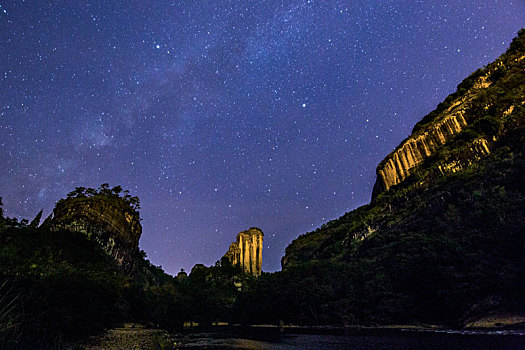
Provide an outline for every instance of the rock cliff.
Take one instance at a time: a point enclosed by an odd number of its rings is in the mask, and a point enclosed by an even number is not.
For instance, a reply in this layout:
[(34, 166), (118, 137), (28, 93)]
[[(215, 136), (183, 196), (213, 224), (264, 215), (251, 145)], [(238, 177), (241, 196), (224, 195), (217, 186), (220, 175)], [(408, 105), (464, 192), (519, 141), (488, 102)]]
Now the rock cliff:
[(236, 241), (231, 244), (228, 251), (224, 256), (234, 265), (240, 264), (244, 272), (258, 277), (261, 273), (262, 257), (263, 232), (257, 228), (253, 227), (248, 230), (243, 231), (238, 234)]
[[(484, 68), (477, 70), (459, 84), (456, 92), (450, 95), (431, 112), (415, 125), (410, 136), (406, 139), (378, 165), (376, 182), (373, 190), (371, 203), (346, 214), (337, 220), (324, 224), (320, 229), (301, 236), (289, 245), (282, 260), (282, 267), (344, 253), (341, 247), (334, 248), (334, 242), (342, 242), (346, 245), (357, 245), (398, 222), (403, 215), (395, 213), (407, 206), (406, 199), (415, 193), (432, 189), (450, 179), (455, 172), (458, 177), (481, 173), (487, 162), (497, 163), (507, 155), (518, 158), (519, 151), (508, 152), (514, 147), (518, 147), (524, 141), (518, 137), (525, 121), (525, 28), (513, 41), (506, 53)], [(383, 218), (391, 215), (399, 216), (389, 221)], [(438, 202), (443, 202), (445, 197), (440, 194)], [(433, 207), (438, 208), (441, 203), (434, 203)]]
[[(525, 104), (525, 29), (521, 29), (508, 51), (487, 67), (477, 71), (458, 85), (458, 89), (413, 128), (412, 135), (401, 143), (377, 168), (377, 180), (372, 201), (295, 239), (286, 249), (279, 278), (272, 279), (273, 284), (249, 295), (262, 297), (252, 301), (252, 305), (261, 305), (257, 311), (263, 313), (267, 307), (266, 300), (285, 300), (273, 309), (283, 314), (281, 318), (297, 324), (401, 324), (417, 320), (421, 323), (446, 325), (454, 327), (480, 325), (498, 315), (509, 315), (508, 322), (521, 322), (525, 313), (523, 301), (525, 268), (523, 261), (525, 249)], [(491, 321), (503, 324), (508, 321)]]
[(93, 197), (79, 198), (69, 198), (59, 201), (55, 207), (51, 219), (47, 220), (51, 230), (66, 230), (80, 232), (99, 243), (108, 254), (113, 257), (119, 266), (130, 275), (135, 269), (134, 257), (138, 251), (138, 245), (142, 230), (140, 222), (139, 213), (131, 208), (125, 201), (117, 197), (97, 195)]
[[(373, 199), (383, 192), (400, 183), (419, 170), (426, 160), (442, 150), (452, 141), (456, 140), (459, 134), (477, 124), (483, 123), (482, 119), (489, 116), (502, 120), (507, 116), (512, 113), (516, 106), (522, 105), (525, 101), (523, 94), (508, 95), (509, 85), (515, 86), (516, 73), (525, 71), (525, 56), (522, 50), (511, 47), (507, 53), (483, 69), (478, 70), (459, 84), (456, 92), (452, 94), (433, 111), (423, 118), (414, 128), (411, 135), (407, 138), (379, 164), (376, 170), (377, 176), (372, 195)], [(491, 152), (491, 146), (497, 139), (497, 132), (470, 138), (468, 145), (463, 145), (461, 155), (457, 152), (432, 165), (442, 173), (446, 171), (456, 171), (487, 155)]]

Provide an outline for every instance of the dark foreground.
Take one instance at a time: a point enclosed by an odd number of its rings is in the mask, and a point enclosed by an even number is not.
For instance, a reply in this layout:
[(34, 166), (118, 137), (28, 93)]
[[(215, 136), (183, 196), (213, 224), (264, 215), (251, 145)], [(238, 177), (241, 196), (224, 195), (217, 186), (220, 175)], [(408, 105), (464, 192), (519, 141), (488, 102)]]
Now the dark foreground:
[[(207, 332), (196, 330), (188, 330), (182, 333), (170, 335), (156, 331), (148, 332), (141, 328), (114, 330), (109, 331), (106, 335), (98, 339), (99, 343), (93, 343), (86, 348), (97, 349), (118, 349), (123, 347), (135, 349), (278, 349), (423, 349), (427, 350), (460, 349), (464, 350), (475, 349), (525, 349), (525, 331), (515, 330), (467, 331), (439, 330), (379, 329), (324, 329), (314, 330), (323, 334), (311, 334), (311, 329), (290, 328), (281, 330), (275, 327), (214, 327), (212, 331)], [(134, 339), (141, 339), (140, 343), (135, 343)], [(132, 334), (137, 331), (137, 338)], [(152, 339), (146, 339), (149, 334)]]

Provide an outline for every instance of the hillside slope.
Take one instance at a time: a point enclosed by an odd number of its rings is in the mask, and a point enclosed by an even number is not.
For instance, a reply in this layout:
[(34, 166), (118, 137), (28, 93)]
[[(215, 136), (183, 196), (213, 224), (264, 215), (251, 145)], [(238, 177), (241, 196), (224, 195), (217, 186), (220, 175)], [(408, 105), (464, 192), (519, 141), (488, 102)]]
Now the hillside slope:
[[(483, 70), (477, 71), (458, 86), (458, 90), (415, 126), (413, 134), (391, 153), (378, 167), (378, 178), (372, 202), (297, 238), (287, 248), (282, 261), (283, 271), (263, 279), (250, 295), (255, 300), (238, 303), (239, 308), (272, 318), (271, 312), (277, 313), (286, 322), (305, 324), (344, 324), (437, 323), (455, 326), (465, 325), (488, 315), (525, 314), (525, 191), (524, 181), (525, 161), (525, 30), (521, 30), (506, 53)], [(256, 305), (263, 305), (273, 311), (268, 312)]]
[[(30, 225), (13, 219), (3, 217), (0, 202), (0, 348), (17, 349), (50, 348), (60, 348), (113, 326), (132, 321), (172, 328), (181, 326), (186, 314), (178, 293), (176, 280), (146, 260), (144, 252), (133, 252), (134, 269), (131, 275), (106, 248), (105, 243), (81, 230), (67, 230), (63, 227), (53, 226), (51, 220), (38, 228), (38, 219)], [(109, 211), (101, 213), (98, 217), (119, 219), (129, 208), (115, 214), (110, 206)], [(99, 194), (96, 203), (106, 203), (120, 200), (114, 196), (105, 197)], [(58, 203), (85, 201), (69, 198)], [(97, 216), (91, 215), (90, 225)], [(69, 210), (67, 219), (75, 212)], [(135, 210), (137, 222), (141, 220)], [(56, 215), (63, 220), (65, 215)]]
[[(458, 85), (457, 91), (449, 96), (415, 126), (410, 136), (406, 139), (377, 166), (377, 179), (373, 192), (373, 199), (383, 192), (416, 174), (419, 182), (429, 180), (429, 171), (435, 176), (458, 171), (489, 154), (498, 136), (512, 128), (515, 116), (513, 112), (525, 102), (523, 81), (525, 81), (525, 54), (523, 48), (523, 32), (511, 45), (508, 51), (495, 61), (484, 68), (476, 71)], [(463, 142), (456, 142), (458, 138)]]

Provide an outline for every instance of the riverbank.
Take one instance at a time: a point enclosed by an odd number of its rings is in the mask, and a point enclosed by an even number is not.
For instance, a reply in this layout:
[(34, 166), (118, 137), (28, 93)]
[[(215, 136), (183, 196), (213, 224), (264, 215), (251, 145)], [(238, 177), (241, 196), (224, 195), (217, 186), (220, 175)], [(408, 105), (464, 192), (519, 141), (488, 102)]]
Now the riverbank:
[(186, 327), (181, 334), (220, 333), (225, 334), (236, 335), (253, 338), (257, 339), (261, 333), (266, 338), (277, 338), (281, 335), (286, 334), (315, 335), (344, 336), (357, 336), (380, 335), (384, 336), (397, 335), (401, 333), (440, 333), (453, 334), (476, 335), (510, 335), (525, 336), (525, 324), (521, 323), (504, 326), (484, 327), (451, 328), (439, 325), (396, 325), (374, 326), (300, 326), (288, 325), (279, 327), (274, 325), (252, 325), (248, 326), (236, 325), (228, 325), (204, 327)]
[(149, 329), (137, 324), (130, 323), (107, 331), (102, 335), (91, 338), (89, 342), (78, 347), (82, 349), (98, 350), (103, 349), (133, 349), (138, 350), (160, 349), (164, 350), (196, 348), (219, 349), (235, 348), (240, 349), (289, 349), (320, 346), (324, 348), (336, 349), (356, 343), (388, 349), (392, 345), (404, 345), (408, 348), (434, 342), (447, 343), (447, 348), (456, 343), (464, 345), (469, 349), (481, 344), (496, 344), (503, 341), (513, 349), (515, 344), (525, 344), (525, 325), (513, 325), (513, 327), (498, 327), (470, 329), (452, 329), (434, 325), (391, 325), (379, 327), (364, 327), (360, 326), (342, 327), (315, 327), (260, 325), (245, 326), (237, 325), (224, 325), (205, 327), (186, 327), (183, 331), (173, 334), (163, 330)]
[(103, 335), (93, 337), (85, 344), (79, 346), (80, 349), (93, 350), (115, 350), (128, 349), (139, 350), (174, 349), (177, 344), (175, 344), (173, 338), (168, 332), (163, 330), (146, 328), (140, 324), (130, 323), (126, 323), (121, 327), (110, 329), (106, 331)]

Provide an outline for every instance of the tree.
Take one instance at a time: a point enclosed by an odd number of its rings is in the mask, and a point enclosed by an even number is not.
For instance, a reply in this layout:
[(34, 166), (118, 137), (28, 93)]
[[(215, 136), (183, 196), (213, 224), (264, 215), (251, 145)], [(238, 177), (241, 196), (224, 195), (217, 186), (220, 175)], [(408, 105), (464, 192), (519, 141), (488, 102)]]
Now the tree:
[(31, 221), (30, 226), (32, 228), (37, 228), (39, 225), (42, 217), (43, 211), (44, 210), (40, 210), (39, 212), (33, 220)]
[(107, 183), (103, 183), (105, 184), (100, 185), (98, 193), (101, 195), (111, 196), (112, 192), (109, 187), (109, 184)]
[(84, 187), (76, 187), (75, 190), (69, 193), (68, 193), (67, 197), (70, 198), (72, 197), (77, 198), (82, 198), (86, 197), (86, 188)]
[(98, 187), (98, 189), (89, 188), (81, 187), (77, 187), (66, 196), (69, 198), (82, 198), (100, 196), (105, 196), (117, 198), (121, 199), (134, 210), (137, 211), (140, 209), (140, 202), (138, 197), (132, 197), (129, 192), (129, 190), (123, 190), (120, 185), (110, 188), (108, 183), (104, 183)]
[(135, 210), (139, 210), (140, 208), (140, 202), (138, 197), (130, 197), (129, 199), (128, 197), (127, 203)]
[(119, 196), (122, 191), (123, 191), (121, 186), (119, 185), (114, 187), (110, 190), (116, 195)]
[(2, 205), (3, 207), (2, 197), (0, 197), (0, 231), (2, 230), (5, 225), (5, 220), (3, 216), (3, 210)]

